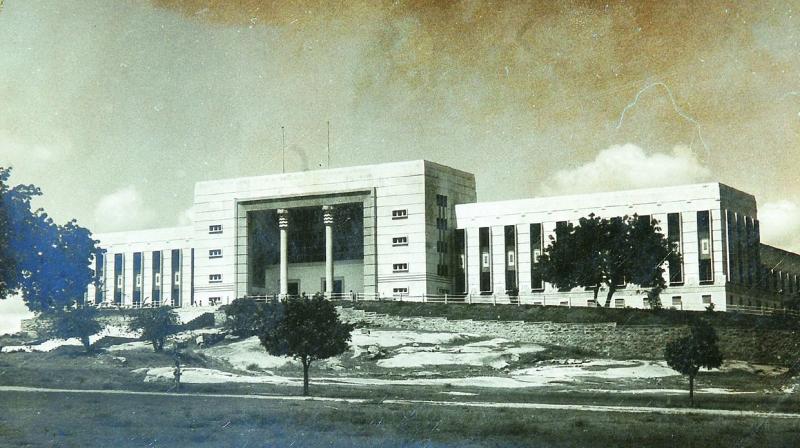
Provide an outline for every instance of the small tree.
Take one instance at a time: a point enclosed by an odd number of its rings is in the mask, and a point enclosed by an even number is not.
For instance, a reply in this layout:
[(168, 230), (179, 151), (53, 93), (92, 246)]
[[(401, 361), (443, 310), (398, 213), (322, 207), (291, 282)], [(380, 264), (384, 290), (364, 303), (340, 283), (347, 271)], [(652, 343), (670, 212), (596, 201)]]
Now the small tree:
[(141, 330), (142, 334), (141, 338), (151, 342), (156, 352), (162, 352), (166, 338), (175, 331), (178, 325), (178, 318), (174, 311), (166, 307), (157, 307), (159, 308), (144, 309), (138, 310), (129, 324), (130, 330)]
[(680, 373), (689, 377), (689, 384), (690, 404), (694, 406), (693, 392), (695, 378), (701, 368), (711, 369), (719, 367), (722, 363), (723, 358), (718, 345), (718, 337), (712, 325), (705, 319), (700, 319), (692, 324), (690, 335), (669, 341), (666, 346), (665, 355), (668, 366)]
[(261, 305), (252, 298), (237, 298), (226, 307), (225, 312), (227, 319), (225, 325), (227, 331), (236, 336), (244, 338), (252, 336), (257, 334), (260, 321), (258, 314), (258, 310)]
[(339, 355), (347, 350), (353, 326), (340, 321), (333, 303), (323, 298), (322, 294), (317, 294), (310, 298), (296, 298), (268, 303), (259, 309), (258, 315), (260, 320), (259, 339), (269, 354), (277, 356), (290, 356), (301, 361), (304, 375), (303, 394), (309, 395), (309, 368), (313, 361)]
[(593, 292), (595, 302), (599, 307), (598, 296), (601, 287), (605, 286), (607, 290), (605, 307), (609, 307), (613, 295), (622, 284), (629, 282), (659, 291), (667, 285), (663, 277), (663, 264), (672, 251), (668, 241), (654, 221), (636, 216), (615, 217), (607, 219), (591, 215), (581, 218), (577, 226), (570, 223), (556, 228), (555, 237), (550, 237), (551, 243), (539, 258), (543, 279), (561, 289), (580, 287), (590, 288)]
[(91, 307), (81, 307), (75, 309), (59, 311), (55, 316), (51, 330), (54, 336), (64, 339), (75, 338), (79, 338), (87, 353), (91, 351), (90, 336), (97, 333), (101, 330), (101, 326), (96, 319), (97, 311)]

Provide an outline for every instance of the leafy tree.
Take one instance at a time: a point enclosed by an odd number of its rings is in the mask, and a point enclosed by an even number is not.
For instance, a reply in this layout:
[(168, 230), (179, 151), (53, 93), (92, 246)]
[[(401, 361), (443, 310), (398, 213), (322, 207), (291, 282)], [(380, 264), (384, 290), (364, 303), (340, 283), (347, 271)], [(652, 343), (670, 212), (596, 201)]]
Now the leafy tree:
[(41, 189), (32, 185), (19, 185), (12, 187), (7, 183), (12, 169), (0, 167), (0, 300), (12, 292), (19, 291), (29, 309), (36, 312), (48, 312), (62, 310), (82, 301), (87, 286), (96, 280), (90, 265), (91, 259), (101, 252), (88, 230), (80, 226), (73, 220), (59, 226), (41, 209), (32, 211), (31, 202), (34, 197), (41, 195)]
[(693, 395), (695, 378), (701, 368), (711, 369), (719, 367), (722, 363), (723, 358), (718, 345), (718, 337), (712, 325), (706, 319), (699, 319), (691, 325), (690, 335), (669, 341), (666, 346), (665, 353), (665, 358), (669, 366), (680, 373), (689, 377), (689, 385), (690, 403), (694, 407), (694, 399)]
[(178, 319), (176, 313), (171, 309), (167, 307), (159, 307), (157, 308), (142, 309), (137, 310), (133, 318), (129, 324), (130, 330), (141, 330), (142, 334), (141, 338), (151, 342), (155, 352), (162, 352), (166, 338), (176, 330), (178, 325)]
[(259, 339), (269, 354), (277, 356), (291, 356), (302, 361), (304, 378), (303, 395), (309, 395), (309, 367), (313, 361), (339, 355), (347, 350), (353, 326), (340, 321), (334, 305), (331, 301), (325, 300), (321, 294), (317, 294), (310, 298), (304, 297), (272, 302), (260, 307), (258, 315), (260, 320)]
[(95, 308), (91, 307), (81, 307), (73, 309), (58, 311), (53, 322), (52, 332), (54, 336), (62, 339), (79, 338), (87, 353), (91, 351), (90, 336), (99, 332), (102, 328), (96, 319), (97, 312)]
[(227, 318), (225, 326), (228, 331), (232, 334), (241, 337), (249, 337), (257, 334), (260, 322), (258, 311), (261, 305), (252, 298), (237, 298), (226, 307), (225, 312)]
[(591, 215), (580, 219), (577, 226), (570, 223), (556, 228), (555, 237), (550, 237), (551, 243), (539, 258), (543, 279), (561, 289), (567, 290), (577, 287), (591, 288), (597, 306), (600, 288), (604, 286), (607, 290), (605, 307), (609, 307), (613, 295), (623, 283), (630, 282), (650, 289), (656, 296), (666, 285), (663, 275), (664, 270), (662, 266), (668, 255), (672, 252), (668, 241), (654, 221), (636, 216), (615, 217), (606, 219)]

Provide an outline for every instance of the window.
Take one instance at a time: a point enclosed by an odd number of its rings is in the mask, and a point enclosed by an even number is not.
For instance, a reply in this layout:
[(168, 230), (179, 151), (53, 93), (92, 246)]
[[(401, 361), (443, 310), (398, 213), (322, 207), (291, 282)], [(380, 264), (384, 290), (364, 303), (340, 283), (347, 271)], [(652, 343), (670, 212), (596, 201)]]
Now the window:
[(210, 225), (209, 228), (209, 234), (219, 234), (223, 233), (223, 229), (222, 225)]
[(180, 282), (181, 278), (180, 272), (175, 272), (174, 275), (174, 285), (176, 286), (180, 285)]
[(408, 238), (405, 236), (401, 237), (393, 237), (392, 240), (392, 245), (395, 246), (407, 246), (408, 244)]
[(681, 307), (682, 305), (682, 300), (681, 296), (673, 296), (672, 299), (672, 306), (675, 307)]
[(393, 295), (397, 296), (400, 295), (408, 295), (408, 288), (406, 287), (395, 287), (397, 288), (393, 288)]
[(122, 275), (118, 275), (116, 281), (116, 286), (118, 289), (122, 289), (123, 287), (123, 277)]
[(448, 222), (446, 218), (438, 218), (437, 217), (436, 222), (437, 229), (442, 230), (446, 230), (447, 228), (447, 224)]
[(481, 259), (480, 272), (479, 278), (480, 282), (479, 286), (482, 293), (490, 293), (492, 290), (491, 254), (490, 233), (490, 227), (481, 227), (479, 230), (479, 251)]
[(625, 299), (624, 299), (619, 298), (614, 300), (614, 307), (617, 308), (624, 308), (625, 306)]
[(714, 279), (713, 274), (712, 254), (713, 246), (712, 242), (711, 213), (707, 210), (697, 212), (697, 226), (698, 248), (699, 280), (701, 284), (706, 284), (713, 283)]
[(218, 258), (222, 258), (222, 250), (220, 249), (213, 249), (209, 250), (209, 258), (211, 259)]
[(681, 213), (669, 213), (667, 216), (667, 238), (672, 250), (668, 257), (668, 265), (669, 283), (673, 285), (683, 284), (683, 266), (681, 254), (682, 250), (682, 238)]
[(159, 289), (161, 288), (161, 274), (162, 273), (158, 272), (154, 274), (154, 288)]
[(712, 296), (710, 295), (702, 295), (702, 303), (705, 305), (711, 304), (712, 302)]
[(141, 288), (142, 286), (142, 276), (141, 274), (137, 274), (135, 278), (135, 287), (137, 288)]
[(438, 194), (437, 193), (436, 198), (437, 206), (442, 207), (447, 207), (448, 200), (447, 196)]
[(408, 264), (406, 263), (397, 263), (393, 264), (393, 272), (408, 272)]
[(541, 223), (530, 224), (529, 233), (530, 231), (530, 243), (531, 263), (532, 267), (531, 272), (531, 288), (535, 291), (542, 291), (544, 288), (543, 278), (540, 266), (539, 258), (542, 254), (543, 248), (543, 236)]
[(441, 295), (445, 295), (450, 294), (450, 290), (446, 288), (439, 287), (437, 290), (437, 293)]
[(221, 283), (222, 281), (222, 275), (220, 274), (210, 274), (209, 277), (209, 283)]
[(504, 226), (504, 247), (506, 256), (505, 259), (505, 291), (514, 293), (515, 295), (518, 293), (516, 263), (516, 226), (512, 225)]
[(407, 209), (395, 209), (397, 210), (392, 210), (392, 219), (404, 219), (408, 217), (408, 213)]

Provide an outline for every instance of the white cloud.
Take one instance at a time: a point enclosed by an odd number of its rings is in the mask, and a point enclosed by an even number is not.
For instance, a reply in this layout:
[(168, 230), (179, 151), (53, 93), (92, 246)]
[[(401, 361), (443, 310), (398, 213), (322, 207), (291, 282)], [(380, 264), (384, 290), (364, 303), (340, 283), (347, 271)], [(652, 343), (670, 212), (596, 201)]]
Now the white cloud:
[(800, 252), (800, 205), (794, 202), (786, 200), (782, 200), (774, 202), (768, 202), (758, 207), (758, 216), (760, 223), (761, 238), (762, 242), (787, 250), (796, 252)]
[(3, 152), (6, 164), (17, 165), (27, 165), (33, 163), (42, 164), (56, 162), (67, 157), (71, 152), (71, 142), (65, 141), (59, 144), (40, 142), (27, 142), (12, 135), (7, 131), (0, 129), (0, 148)]
[(660, 153), (648, 154), (639, 146), (629, 143), (622, 145), (615, 145), (599, 152), (594, 160), (575, 168), (560, 170), (553, 174), (540, 188), (544, 194), (566, 194), (654, 187), (701, 182), (710, 179), (710, 171), (704, 166), (687, 146), (675, 146), (671, 153)]
[(177, 222), (179, 226), (188, 226), (192, 224), (193, 220), (193, 208), (189, 207), (178, 214), (177, 218)]
[(153, 225), (156, 215), (155, 211), (147, 206), (135, 186), (130, 185), (102, 197), (95, 208), (94, 215), (97, 228), (108, 231), (134, 229)]
[(18, 296), (11, 296), (6, 299), (0, 300), (0, 335), (5, 334), (13, 334), (21, 331), (21, 320), (31, 318), (35, 315), (29, 311), (25, 305), (22, 298)]

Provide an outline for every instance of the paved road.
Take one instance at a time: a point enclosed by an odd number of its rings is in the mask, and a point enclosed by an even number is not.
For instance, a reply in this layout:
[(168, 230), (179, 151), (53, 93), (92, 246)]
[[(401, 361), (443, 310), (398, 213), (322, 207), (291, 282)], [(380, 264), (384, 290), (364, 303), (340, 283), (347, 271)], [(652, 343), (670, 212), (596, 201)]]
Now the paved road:
[[(650, 413), (674, 415), (700, 415), (767, 418), (800, 419), (800, 413), (791, 413), (714, 409), (668, 408), (664, 407), (569, 404), (529, 403), (515, 403), (460, 401), (404, 400), (387, 399), (380, 402), (386, 404), (411, 405), (420, 404), (440, 406), (485, 408), (503, 408), (545, 410), (564, 410), (594, 412), (640, 413)], [(136, 395), (147, 396), (192, 397), (249, 399), (281, 401), (305, 401), (334, 402), (356, 404), (376, 404), (374, 399), (289, 396), (232, 394), (187, 393), (114, 390), (55, 389), (15, 386), (0, 386), (0, 392), (47, 393), (63, 393), (114, 395)]]

